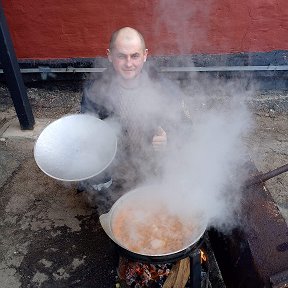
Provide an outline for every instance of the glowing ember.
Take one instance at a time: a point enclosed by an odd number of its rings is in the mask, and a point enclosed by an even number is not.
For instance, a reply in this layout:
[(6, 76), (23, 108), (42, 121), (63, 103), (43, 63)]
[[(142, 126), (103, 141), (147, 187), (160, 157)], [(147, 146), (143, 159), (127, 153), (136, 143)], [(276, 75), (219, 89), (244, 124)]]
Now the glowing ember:
[(118, 270), (118, 274), (120, 281), (125, 283), (129, 287), (162, 287), (170, 272), (172, 264), (148, 264), (137, 262), (130, 261), (127, 259), (120, 257)]

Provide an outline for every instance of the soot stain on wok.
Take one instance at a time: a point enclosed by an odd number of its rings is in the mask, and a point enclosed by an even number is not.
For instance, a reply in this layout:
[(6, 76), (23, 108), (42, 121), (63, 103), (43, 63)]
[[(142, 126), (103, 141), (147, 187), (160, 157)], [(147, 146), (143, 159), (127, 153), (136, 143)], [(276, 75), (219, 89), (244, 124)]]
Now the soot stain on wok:
[[(21, 278), (21, 287), (32, 287), (37, 284), (37, 287), (73, 287), (98, 287), (109, 288), (114, 286), (116, 274), (115, 267), (114, 247), (111, 243), (99, 224), (98, 215), (94, 214), (88, 216), (80, 216), (76, 217), (81, 221), (81, 230), (76, 232), (71, 232), (71, 229), (65, 226), (54, 228), (51, 232), (44, 229), (38, 231), (34, 236), (34, 241), (29, 244), (28, 251), (19, 268), (16, 268)], [(42, 283), (38, 283), (33, 284), (33, 277), (38, 274), (44, 275)], [(49, 266), (44, 264), (49, 262)], [(57, 236), (50, 236), (52, 234)]]

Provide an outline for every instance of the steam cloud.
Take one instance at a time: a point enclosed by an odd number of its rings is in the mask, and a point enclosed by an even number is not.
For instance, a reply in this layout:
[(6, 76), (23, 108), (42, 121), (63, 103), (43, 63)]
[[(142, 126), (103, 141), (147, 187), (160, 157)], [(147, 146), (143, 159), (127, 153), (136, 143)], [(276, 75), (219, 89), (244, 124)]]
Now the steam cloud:
[(164, 183), (170, 187), (169, 191), (174, 191), (171, 202), (175, 208), (189, 215), (189, 212), (200, 208), (207, 218), (210, 224), (222, 228), (231, 228), (235, 223), (234, 214), (240, 211), (241, 187), (247, 176), (244, 165), (247, 160), (247, 153), (244, 138), (250, 131), (252, 123), (249, 111), (245, 104), (245, 99), (252, 91), (248, 91), (242, 88), (244, 83), (230, 82), (225, 84), (209, 79), (210, 92), (206, 87), (202, 94), (198, 90), (200, 98), (190, 96), (189, 108), (193, 124), (190, 130), (181, 135), (177, 140), (177, 149), (174, 147), (164, 161)]
[[(169, 35), (168, 39), (162, 38), (160, 47), (171, 47), (171, 39), (175, 41), (180, 55), (190, 54), (192, 49), (198, 49), (197, 44), (199, 42), (204, 43), (207, 39), (207, 33), (209, 26), (204, 27), (198, 24), (201, 23), (208, 23), (208, 18), (211, 4), (211, 0), (200, 1), (196, 0), (189, 1), (177, 0), (170, 1), (160, 0), (154, 6), (154, 21), (153, 30), (156, 40), (161, 35)], [(174, 50), (176, 48), (170, 48)], [(191, 66), (194, 63), (190, 63)]]
[[(247, 85), (248, 80), (219, 80), (197, 73), (190, 73), (190, 80), (180, 88), (186, 93), (180, 95), (185, 101), (187, 110), (193, 124), (192, 128), (186, 129), (180, 125), (176, 135), (172, 136), (177, 139), (163, 161), (163, 182), (171, 193), (170, 197), (172, 206), (179, 211), (189, 214), (194, 209), (201, 207), (210, 224), (222, 229), (231, 228), (236, 224), (234, 215), (239, 211), (241, 198), (241, 186), (247, 177), (247, 173), (243, 167), (247, 157), (247, 153), (244, 138), (250, 132), (253, 125), (248, 108), (245, 103), (245, 99), (253, 94), (254, 88)], [(187, 2), (179, 0), (173, 1), (160, 0), (154, 10), (155, 20), (154, 30), (157, 35), (172, 34), (180, 55), (185, 56), (176, 60), (174, 66), (194, 66), (193, 61), (184, 55), (198, 49), (197, 42), (204, 43), (208, 37), (209, 23), (209, 15), (212, 1), (199, 1), (195, 0)], [(160, 46), (170, 47), (171, 43), (165, 43), (166, 39), (162, 39)]]

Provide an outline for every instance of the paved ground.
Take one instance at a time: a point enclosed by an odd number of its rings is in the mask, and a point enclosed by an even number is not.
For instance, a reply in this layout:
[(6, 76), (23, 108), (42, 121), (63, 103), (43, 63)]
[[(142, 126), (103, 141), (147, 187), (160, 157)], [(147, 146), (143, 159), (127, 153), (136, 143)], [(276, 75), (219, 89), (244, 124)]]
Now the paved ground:
[[(20, 131), (19, 126), (8, 91), (4, 86), (0, 86), (0, 206), (1, 227), (0, 266), (0, 283), (2, 288), (35, 287), (114, 287), (116, 274), (113, 256), (113, 249), (107, 237), (100, 227), (95, 209), (89, 205), (84, 197), (76, 192), (75, 185), (67, 186), (50, 178), (40, 171), (33, 158), (33, 148), (35, 140), (41, 131), (49, 122), (66, 114), (78, 112), (81, 87), (80, 83), (53, 83), (28, 89), (28, 93), (36, 119), (36, 125), (34, 131)], [(251, 106), (256, 125), (254, 131), (246, 140), (250, 150), (250, 155), (259, 171), (266, 172), (288, 163), (288, 111), (287, 107), (288, 97), (288, 92), (270, 92), (256, 93), (251, 100)], [(266, 186), (271, 193), (288, 224), (288, 172), (266, 182)]]

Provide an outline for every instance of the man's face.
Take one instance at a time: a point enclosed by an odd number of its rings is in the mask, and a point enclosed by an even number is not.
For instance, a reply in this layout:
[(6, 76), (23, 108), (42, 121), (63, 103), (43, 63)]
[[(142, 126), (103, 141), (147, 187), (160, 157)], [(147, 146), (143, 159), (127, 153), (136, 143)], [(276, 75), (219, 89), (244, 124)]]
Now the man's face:
[(112, 64), (117, 74), (125, 80), (130, 80), (135, 79), (139, 75), (146, 60), (147, 56), (147, 49), (144, 51), (141, 41), (138, 37), (133, 37), (132, 39), (128, 39), (119, 37), (115, 41), (113, 50), (111, 51), (108, 50), (108, 59)]

